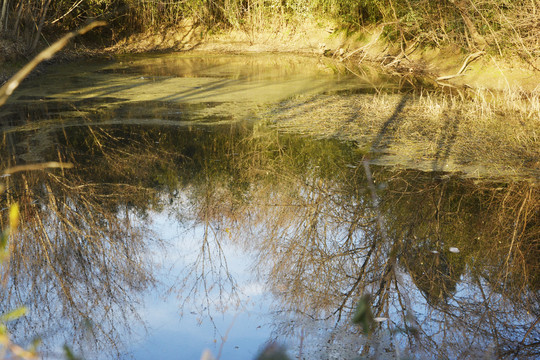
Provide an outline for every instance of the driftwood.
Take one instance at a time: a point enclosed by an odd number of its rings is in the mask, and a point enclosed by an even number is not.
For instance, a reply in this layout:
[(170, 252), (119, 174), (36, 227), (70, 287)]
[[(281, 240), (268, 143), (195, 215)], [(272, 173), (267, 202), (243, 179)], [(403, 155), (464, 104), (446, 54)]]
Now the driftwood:
[(485, 54), (485, 52), (483, 51), (479, 51), (477, 52), (469, 55), (465, 60), (462, 66), (458, 72), (454, 75), (450, 75), (438, 77), (436, 80), (437, 82), (442, 81), (448, 80), (457, 77), (465, 75), (463, 73), (469, 65), (471, 63), (475, 60), (479, 58), (481, 56)]

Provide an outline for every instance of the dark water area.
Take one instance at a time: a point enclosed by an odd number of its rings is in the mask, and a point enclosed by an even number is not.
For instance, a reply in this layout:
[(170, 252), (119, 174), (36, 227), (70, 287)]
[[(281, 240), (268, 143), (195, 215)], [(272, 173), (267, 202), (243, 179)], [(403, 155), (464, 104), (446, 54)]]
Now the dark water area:
[[(0, 111), (2, 169), (30, 163), (56, 162), (73, 164), (72, 168), (16, 172), (2, 175), (2, 228), (6, 228), (9, 204), (19, 203), (21, 217), (19, 230), (9, 240), (10, 258), (3, 265), (1, 306), (4, 311), (25, 305), (28, 315), (7, 324), (15, 342), (26, 345), (39, 336), (44, 359), (62, 358), (63, 343), (83, 358), (200, 359), (205, 348), (221, 359), (254, 359), (269, 342), (283, 345), (290, 359), (537, 358), (540, 354), (540, 218), (538, 185), (526, 179), (477, 179), (448, 173), (377, 165), (370, 160), (376, 156), (350, 141), (323, 139), (282, 132), (272, 125), (272, 106), (281, 100), (309, 92), (313, 94), (367, 88), (342, 75), (327, 72), (311, 60), (241, 57), (228, 58), (155, 56), (85, 64), (71, 69), (57, 69), (28, 84)], [(53, 83), (64, 76), (63, 86)]]

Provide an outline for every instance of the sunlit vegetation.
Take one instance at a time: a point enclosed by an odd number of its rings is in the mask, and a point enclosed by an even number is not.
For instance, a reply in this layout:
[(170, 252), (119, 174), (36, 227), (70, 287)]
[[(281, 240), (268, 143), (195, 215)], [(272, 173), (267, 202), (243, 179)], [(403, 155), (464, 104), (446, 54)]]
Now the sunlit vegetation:
[(538, 55), (539, 46), (537, 32), (540, 7), (537, 0), (510, 1), (506, 0), (456, 0), (440, 1), (416, 0), (363, 0), (359, 1), (337, 0), (247, 0), (202, 0), (175, 1), (105, 0), (75, 1), (53, 0), (3, 0), (1, 4), (0, 25), (0, 37), (15, 39), (20, 47), (27, 51), (33, 51), (42, 40), (49, 41), (57, 34), (77, 27), (92, 19), (107, 20), (111, 26), (101, 31), (98, 42), (106, 42), (139, 31), (158, 30), (174, 26), (188, 19), (209, 29), (220, 29), (233, 28), (251, 31), (271, 26), (299, 23), (306, 20), (329, 20), (336, 24), (335, 30), (360, 34), (365, 30), (379, 25), (382, 29), (382, 36), (392, 42), (399, 44), (405, 52), (409, 52), (419, 45), (439, 46), (456, 45), (469, 49), (484, 49), (503, 56), (514, 52), (528, 62), (533, 62)]
[(540, 114), (540, 94), (536, 92), (527, 94), (516, 90), (497, 93), (479, 90), (459, 95), (447, 95), (438, 93), (402, 94), (375, 93), (371, 94), (340, 94), (324, 96), (295, 98), (279, 104), (275, 108), (272, 124), (281, 131), (304, 134), (322, 138), (338, 138), (354, 141), (362, 148), (373, 151), (372, 157), (380, 164), (400, 164), (405, 167), (432, 170), (459, 172), (475, 177), (502, 177), (516, 175), (529, 177), (534, 182), (540, 172), (539, 122)]

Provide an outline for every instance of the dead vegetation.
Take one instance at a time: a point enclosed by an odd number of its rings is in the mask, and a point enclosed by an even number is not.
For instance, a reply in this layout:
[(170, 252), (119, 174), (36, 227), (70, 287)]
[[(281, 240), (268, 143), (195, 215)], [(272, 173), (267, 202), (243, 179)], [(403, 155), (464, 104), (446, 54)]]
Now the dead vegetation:
[(331, 95), (309, 98), (296, 98), (280, 104), (277, 109), (272, 109), (277, 115), (272, 125), (281, 131), (299, 133), (320, 138), (335, 138), (356, 142), (360, 148), (373, 152), (374, 162), (428, 170), (460, 171), (475, 177), (524, 176), (537, 181), (540, 171), (540, 92), (526, 93), (519, 90), (496, 92), (485, 90), (473, 90), (454, 94), (429, 93), (407, 94), (373, 94)]

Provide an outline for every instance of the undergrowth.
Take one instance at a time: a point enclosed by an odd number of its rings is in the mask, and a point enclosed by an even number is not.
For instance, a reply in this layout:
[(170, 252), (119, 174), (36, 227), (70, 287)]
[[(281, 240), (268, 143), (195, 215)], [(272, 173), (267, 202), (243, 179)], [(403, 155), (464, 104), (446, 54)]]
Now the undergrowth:
[(10, 39), (25, 46), (26, 51), (34, 51), (39, 42), (46, 43), (54, 39), (55, 35), (73, 29), (93, 19), (107, 20), (109, 26), (100, 30), (99, 36), (94, 35), (85, 39), (100, 43), (114, 41), (131, 34), (174, 27), (187, 18), (206, 29), (236, 29), (251, 31), (271, 26), (283, 26), (303, 23), (307, 19), (324, 19), (336, 24), (329, 32), (361, 33), (364, 29), (375, 26), (383, 26), (382, 36), (390, 42), (397, 44), (404, 50), (413, 49), (419, 45), (441, 47), (449, 45), (457, 46), (470, 51), (477, 49), (485, 50), (501, 56), (516, 54), (533, 66), (540, 53), (540, 41), (537, 34), (540, 23), (540, 5), (538, 0), (451, 0), (441, 1), (419, 0), (189, 0), (182, 1), (106, 0), (71, 1), (59, 0), (4, 0), (0, 12), (0, 39)]

